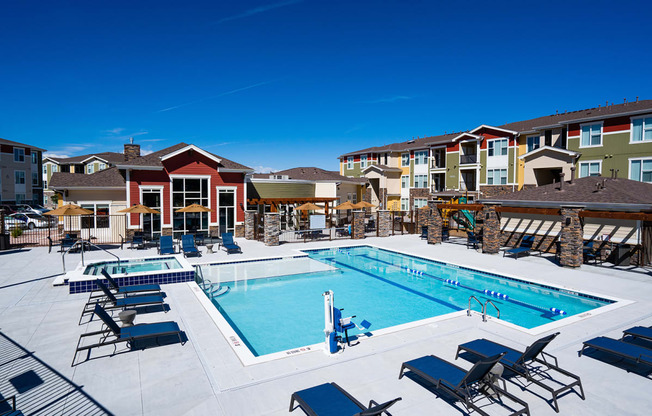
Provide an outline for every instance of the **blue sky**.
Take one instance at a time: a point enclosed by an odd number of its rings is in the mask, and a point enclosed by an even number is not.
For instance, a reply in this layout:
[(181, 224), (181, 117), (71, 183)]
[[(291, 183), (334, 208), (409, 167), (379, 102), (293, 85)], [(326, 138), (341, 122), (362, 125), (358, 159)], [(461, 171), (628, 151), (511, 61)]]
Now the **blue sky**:
[(69, 156), (102, 151), (120, 151), (130, 136), (148, 152), (184, 141), (254, 168), (282, 169), (300, 166), (316, 166), (337, 171), (339, 154), (375, 145), (469, 129), (481, 124), (498, 124), (615, 102), (652, 98), (649, 20), (650, 5), (644, 2), (498, 2), (251, 0), (227, 1), (35, 1), (2, 1), (0, 7), (0, 137), (47, 148), (52, 154)]

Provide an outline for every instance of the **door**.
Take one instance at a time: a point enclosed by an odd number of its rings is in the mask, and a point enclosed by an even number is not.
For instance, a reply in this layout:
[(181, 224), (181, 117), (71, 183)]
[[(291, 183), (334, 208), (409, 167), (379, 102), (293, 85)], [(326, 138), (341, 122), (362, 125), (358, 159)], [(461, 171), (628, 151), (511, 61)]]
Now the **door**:
[(217, 188), (217, 196), (219, 231), (221, 233), (235, 233), (236, 209), (236, 187), (231, 188)]
[[(152, 237), (156, 233), (161, 234), (161, 214), (142, 214), (143, 224), (143, 231), (146, 236)], [(148, 207), (161, 212), (161, 207), (162, 201), (161, 190), (157, 189), (142, 189), (142, 204)]]

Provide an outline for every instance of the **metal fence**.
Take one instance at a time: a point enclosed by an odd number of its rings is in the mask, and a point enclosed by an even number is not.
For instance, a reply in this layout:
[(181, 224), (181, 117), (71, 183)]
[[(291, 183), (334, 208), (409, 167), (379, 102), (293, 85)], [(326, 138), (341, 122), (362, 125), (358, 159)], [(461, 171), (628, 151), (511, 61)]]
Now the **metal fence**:
[(282, 231), (279, 236), (279, 241), (284, 243), (301, 242), (326, 241), (341, 239), (350, 239), (349, 226), (345, 227), (336, 227), (321, 229), (290, 230)]

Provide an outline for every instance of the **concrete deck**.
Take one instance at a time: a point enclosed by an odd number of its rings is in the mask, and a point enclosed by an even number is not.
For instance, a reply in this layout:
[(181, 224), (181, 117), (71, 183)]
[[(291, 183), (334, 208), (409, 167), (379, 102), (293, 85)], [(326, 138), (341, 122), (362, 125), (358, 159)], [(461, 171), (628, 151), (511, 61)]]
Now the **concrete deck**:
[[(66, 415), (112, 413), (118, 415), (282, 415), (287, 414), (291, 392), (325, 382), (335, 381), (364, 403), (371, 399), (383, 401), (399, 396), (404, 398), (391, 409), (393, 415), (465, 415), (463, 406), (445, 399), (407, 377), (397, 380), (401, 362), (432, 353), (453, 362), (457, 345), (483, 336), (522, 349), (538, 337), (492, 322), (483, 323), (479, 317), (460, 317), (367, 339), (331, 358), (319, 351), (244, 367), (187, 284), (168, 285), (164, 287), (170, 312), (139, 315), (136, 323), (175, 320), (185, 332), (189, 340), (185, 345), (175, 344), (138, 351), (119, 350), (119, 354), (111, 356), (112, 347), (93, 352), (92, 359), (74, 367), (70, 365), (79, 335), (99, 328), (97, 320), (78, 327), (79, 314), (89, 295), (68, 295), (68, 287), (52, 287), (51, 282), (61, 270), (61, 256), (44, 248), (32, 248), (14, 252), (0, 252), (0, 394), (5, 397), (17, 394), (18, 407), (26, 414)], [(224, 251), (190, 261), (208, 262), (292, 254), (298, 249), (367, 243), (434, 259), (453, 262), (630, 300), (635, 303), (561, 327), (561, 334), (549, 347), (548, 352), (557, 356), (561, 366), (581, 376), (586, 394), (585, 402), (573, 392), (558, 399), (562, 414), (583, 415), (646, 414), (652, 403), (649, 393), (652, 383), (649, 375), (626, 371), (636, 368), (622, 363), (615, 365), (599, 354), (577, 357), (583, 341), (601, 335), (620, 338), (622, 330), (635, 325), (652, 326), (652, 273), (648, 270), (620, 270), (586, 265), (578, 270), (561, 269), (550, 258), (531, 256), (516, 260), (474, 252), (459, 244), (428, 245), (415, 234), (385, 238), (369, 238), (360, 242), (346, 240), (266, 247), (261, 243), (238, 239), (245, 254), (228, 256)], [(545, 391), (533, 385), (522, 391), (517, 384), (507, 382), (508, 390), (527, 402), (533, 415), (555, 415)], [(154, 252), (115, 249), (115, 253), (124, 258), (148, 256)], [(69, 254), (67, 263), (69, 270), (78, 264), (80, 254)], [(96, 251), (86, 254), (87, 260), (108, 258), (106, 253)], [(485, 410), (492, 414), (504, 414), (493, 404)], [(455, 363), (469, 369), (469, 362), (459, 358)]]

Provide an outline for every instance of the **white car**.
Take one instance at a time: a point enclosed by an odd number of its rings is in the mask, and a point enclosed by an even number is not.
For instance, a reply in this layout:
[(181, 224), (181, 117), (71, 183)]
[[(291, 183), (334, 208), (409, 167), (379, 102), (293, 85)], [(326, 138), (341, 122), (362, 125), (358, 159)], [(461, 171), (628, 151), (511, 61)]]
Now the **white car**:
[(31, 230), (35, 228), (43, 228), (49, 226), (49, 220), (40, 215), (31, 213), (15, 213), (5, 217), (5, 226), (10, 229), (17, 228), (26, 228)]
[(38, 204), (20, 204), (22, 205), (17, 205), (17, 210), (18, 212), (27, 213), (32, 213), (40, 215), (42, 215), (46, 212), (50, 211), (50, 210)]

